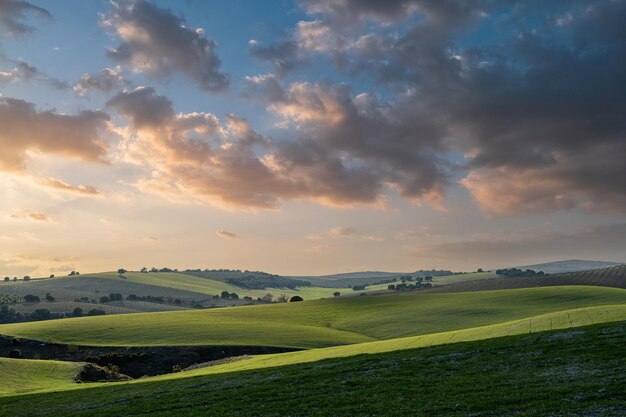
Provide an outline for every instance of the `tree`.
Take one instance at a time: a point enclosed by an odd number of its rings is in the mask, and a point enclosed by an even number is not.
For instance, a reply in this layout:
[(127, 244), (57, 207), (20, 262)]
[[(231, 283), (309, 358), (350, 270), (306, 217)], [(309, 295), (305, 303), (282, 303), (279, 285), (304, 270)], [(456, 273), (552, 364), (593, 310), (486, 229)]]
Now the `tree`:
[(77, 307), (72, 311), (72, 315), (76, 317), (84, 315), (83, 314), (83, 309), (81, 307)]
[(50, 318), (51, 314), (49, 310), (47, 309), (37, 309), (32, 313), (31, 317), (36, 320), (45, 320)]
[(31, 277), (27, 275), (23, 277), (24, 282), (25, 281), (29, 281), (31, 278)]
[(15, 282), (19, 279), (18, 278), (14, 276), (13, 279), (14, 283)]
[(128, 271), (123, 268), (121, 268), (117, 270), (118, 275), (122, 275), (126, 273)]
[(40, 300), (39, 296), (30, 294), (28, 294), (23, 297), (25, 302), (28, 303), (39, 303), (40, 301)]
[(105, 315), (106, 313), (104, 310), (95, 308), (88, 311), (87, 316), (92, 316)]
[(263, 301), (268, 302), (272, 302), (273, 300), (273, 295), (271, 293), (267, 293), (260, 299)]
[(477, 271), (479, 273), (480, 273), (484, 272), (482, 268), (478, 268)]
[(55, 275), (54, 274), (50, 274), (49, 278), (52, 278), (50, 279), (55, 278)]
[(230, 293), (230, 298), (233, 299), (239, 299), (239, 298), (238, 294), (237, 294), (233, 292), (234, 293)]
[(72, 271), (67, 275), (70, 276), (74, 276), (76, 275), (76, 271)]
[(111, 301), (110, 297), (108, 296), (102, 296), (99, 298), (99, 302), (102, 303), (107, 303)]
[(148, 271), (149, 270), (145, 267), (142, 267), (140, 271), (142, 273), (147, 273)]
[(222, 299), (226, 299), (230, 298), (230, 293), (227, 291), (222, 291), (220, 295)]
[(293, 295), (289, 301), (290, 302), (298, 302), (303, 301), (303, 298), (301, 296), (295, 295), (294, 297)]
[(396, 286), (392, 284), (391, 284), (389, 285), (388, 286), (388, 290), (395, 290), (396, 288)]
[(333, 296), (336, 297), (340, 297), (341, 293), (338, 291), (337, 291), (333, 293)]
[(156, 267), (152, 267), (150, 270), (150, 272), (155, 273), (159, 272), (159, 271)]
[(8, 277), (4, 277), (4, 282), (9, 282), (10, 280), (11, 279), (7, 276)]
[(283, 293), (276, 299), (276, 302), (280, 303), (287, 302), (288, 300), (287, 296)]
[(46, 298), (47, 303), (48, 302), (53, 302), (55, 301), (55, 297), (54, 297), (49, 293), (47, 293), (45, 298)]

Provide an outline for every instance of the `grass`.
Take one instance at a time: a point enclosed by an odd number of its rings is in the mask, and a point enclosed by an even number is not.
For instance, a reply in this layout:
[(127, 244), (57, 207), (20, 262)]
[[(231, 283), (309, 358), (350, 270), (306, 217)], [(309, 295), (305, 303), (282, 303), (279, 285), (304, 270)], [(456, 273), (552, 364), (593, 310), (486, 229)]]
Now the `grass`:
[(592, 270), (550, 275), (519, 277), (504, 277), (497, 279), (481, 279), (462, 281), (457, 282), (447, 286), (437, 287), (426, 291), (431, 292), (461, 292), (474, 291), (497, 290), (538, 287), (556, 286), (577, 285), (599, 286), (621, 288), (626, 288), (626, 265), (620, 265), (614, 267)]
[(0, 358), (0, 373), (1, 377), (0, 390), (0, 397), (11, 394), (16, 394), (34, 391), (48, 391), (64, 387), (74, 386), (73, 379), (82, 367), (81, 363), (64, 362), (41, 360), (25, 360), (4, 358)]
[[(273, 294), (275, 298), (283, 294), (289, 297), (299, 295), (306, 300), (310, 300), (322, 298), (333, 297), (334, 291), (353, 292), (351, 288), (341, 288), (301, 287), (295, 290), (278, 288), (269, 288), (262, 290), (246, 289), (229, 284), (225, 282), (181, 273), (149, 273), (127, 272), (125, 281), (188, 291), (212, 296), (220, 293), (226, 291), (237, 293), (240, 297), (246, 296), (250, 296), (255, 299), (269, 293)], [(106, 278), (119, 281), (120, 279), (116, 272), (104, 272), (106, 273), (90, 274), (84, 276), (93, 277)]]
[(80, 318), (4, 325), (0, 326), (0, 333), (45, 341), (86, 345), (134, 346), (149, 345), (255, 345), (315, 348), (437, 333), (490, 325), (577, 308), (610, 305), (626, 304), (626, 290), (612, 288), (582, 287), (553, 287), (498, 291), (440, 294), (409, 293), (317, 300), (297, 303), (234, 307), (226, 309), (198, 310)]
[(626, 339), (625, 322), (566, 330), (493, 339), (330, 359), (310, 363), (221, 374), (197, 376), (178, 374), (176, 379), (139, 381), (131, 384), (121, 383), (64, 392), (26, 395), (0, 398), (0, 414), (15, 416), (53, 416), (62, 415), (85, 416), (138, 415), (165, 416), (175, 414), (189, 416), (219, 415), (224, 416), (333, 416), (337, 415), (398, 416), (425, 416), (434, 417), (455, 415), (480, 417), (509, 416), (623, 416), (626, 411), (626, 390), (623, 379), (626, 368), (622, 353)]

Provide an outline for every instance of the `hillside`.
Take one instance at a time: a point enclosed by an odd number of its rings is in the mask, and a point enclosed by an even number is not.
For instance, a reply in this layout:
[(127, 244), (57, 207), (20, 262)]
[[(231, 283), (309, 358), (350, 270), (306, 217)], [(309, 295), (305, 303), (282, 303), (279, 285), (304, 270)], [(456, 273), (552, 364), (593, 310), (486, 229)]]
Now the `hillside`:
[[(52, 415), (101, 416), (119, 415), (134, 416), (138, 415), (167, 416), (174, 410), (185, 415), (248, 415), (283, 416), (287, 408), (293, 416), (309, 415), (316, 409), (316, 415), (362, 415), (387, 415), (392, 408), (395, 415), (447, 416), (452, 415), (528, 416), (545, 415), (588, 415), (617, 416), (626, 409), (626, 393), (621, 376), (626, 370), (619, 346), (625, 344), (624, 322), (579, 328), (574, 331), (554, 330), (536, 334), (497, 338), (418, 348), (408, 346), (400, 350), (332, 358), (307, 364), (302, 363), (277, 367), (203, 375), (210, 368), (119, 384), (71, 384), (59, 377), (56, 393), (0, 397), (0, 411), (11, 416)], [(266, 389), (271, 381), (272, 390)]]
[(452, 275), (451, 271), (439, 270), (421, 270), (413, 272), (401, 272), (397, 273), (391, 272), (358, 272), (344, 273), (321, 276), (311, 276), (291, 277), (296, 279), (305, 280), (316, 286), (332, 288), (348, 287), (352, 287), (356, 285), (374, 285), (382, 281), (409, 275), (415, 277), (433, 276), (434, 277)]
[(533, 276), (513, 278), (505, 277), (458, 282), (445, 286), (425, 290), (425, 292), (432, 293), (464, 292), (498, 290), (539, 287), (562, 286), (592, 286), (622, 288), (626, 288), (626, 264), (612, 267), (594, 270), (542, 276)]
[(264, 305), (218, 309), (92, 317), (4, 325), (0, 326), (0, 334), (54, 342), (101, 346), (192, 345), (247, 345), (310, 348), (354, 343), (443, 332), (488, 325), (576, 308), (626, 304), (626, 291), (621, 289), (593, 287), (547, 287), (515, 290), (441, 294), (409, 293), (318, 300), (298, 303)]
[(607, 268), (623, 264), (616, 262), (599, 261), (577, 260), (565, 260), (563, 261), (558, 261), (529, 265), (521, 266), (516, 267), (524, 270), (529, 269), (537, 271), (542, 271), (548, 274), (556, 274), (563, 273), (584, 271)]

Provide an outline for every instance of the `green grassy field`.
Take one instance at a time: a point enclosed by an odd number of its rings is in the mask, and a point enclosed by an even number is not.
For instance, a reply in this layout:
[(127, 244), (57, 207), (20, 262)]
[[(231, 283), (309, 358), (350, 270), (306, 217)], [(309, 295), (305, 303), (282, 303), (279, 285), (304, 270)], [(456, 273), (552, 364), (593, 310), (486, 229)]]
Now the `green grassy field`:
[(317, 300), (307, 302), (239, 307), (233, 308), (93, 317), (1, 325), (0, 333), (39, 340), (86, 345), (134, 346), (149, 345), (257, 345), (314, 348), (436, 333), (490, 325), (560, 311), (585, 307), (626, 304), (626, 290), (612, 288), (582, 287), (553, 287), (465, 293), (437, 294), (409, 293)]
[(11, 394), (18, 394), (26, 392), (55, 390), (64, 387), (66, 388), (74, 386), (73, 379), (77, 374), (83, 365), (79, 363), (37, 360), (25, 360), (4, 358), (0, 358), (0, 397)]
[(626, 341), (625, 322), (567, 330), (560, 330), (414, 349), (410, 347), (383, 353), (364, 354), (285, 366), (210, 375), (174, 374), (175, 378), (148, 379), (134, 382), (102, 385), (74, 384), (79, 389), (63, 392), (0, 397), (0, 414), (15, 416), (49, 416), (68, 415), (83, 416), (140, 415), (165, 416), (174, 413), (187, 416), (219, 415), (224, 416), (258, 415), (269, 416), (332, 416), (336, 415), (461, 416), (622, 416), (626, 410), (626, 389), (623, 378), (626, 367), (621, 350)]
[[(290, 297), (298, 294), (306, 300), (333, 297), (333, 293), (336, 291), (347, 293), (353, 293), (352, 288), (337, 288), (307, 287), (301, 287), (294, 290), (278, 288), (269, 288), (262, 290), (240, 288), (225, 282), (178, 273), (149, 273), (127, 272), (125, 281), (170, 288), (204, 294), (208, 296), (219, 294), (223, 291), (235, 292), (241, 297), (246, 296), (250, 296), (256, 299), (270, 293), (277, 297), (282, 294)], [(106, 273), (90, 274), (84, 276), (107, 278), (120, 281), (120, 279), (117, 273), (113, 272), (104, 272)]]

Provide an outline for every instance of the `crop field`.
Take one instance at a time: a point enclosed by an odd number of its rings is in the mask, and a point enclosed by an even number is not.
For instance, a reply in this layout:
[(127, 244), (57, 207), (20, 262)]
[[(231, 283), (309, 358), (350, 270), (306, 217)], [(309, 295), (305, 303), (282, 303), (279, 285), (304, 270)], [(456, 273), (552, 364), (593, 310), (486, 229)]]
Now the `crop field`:
[(583, 271), (551, 275), (541, 276), (515, 277), (505, 277), (494, 279), (487, 279), (457, 282), (445, 287), (435, 288), (427, 290), (429, 292), (465, 292), (474, 291), (497, 290), (520, 288), (575, 285), (586, 286), (597, 286), (621, 288), (626, 288), (626, 265), (620, 265), (618, 266), (588, 271)]
[(186, 345), (252, 345), (312, 348), (443, 332), (494, 324), (560, 311), (585, 307), (626, 304), (626, 291), (622, 289), (580, 286), (576, 287), (552, 287), (512, 290), (441, 294), (408, 293), (318, 300), (296, 303), (250, 306), (218, 309), (108, 316), (0, 325), (0, 334), (10, 335), (45, 341), (101, 346)]

